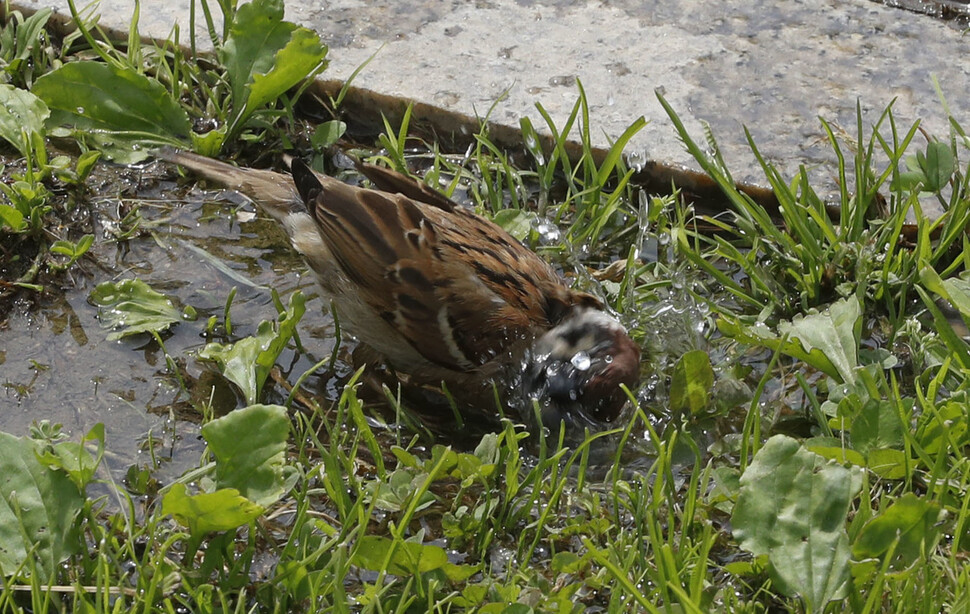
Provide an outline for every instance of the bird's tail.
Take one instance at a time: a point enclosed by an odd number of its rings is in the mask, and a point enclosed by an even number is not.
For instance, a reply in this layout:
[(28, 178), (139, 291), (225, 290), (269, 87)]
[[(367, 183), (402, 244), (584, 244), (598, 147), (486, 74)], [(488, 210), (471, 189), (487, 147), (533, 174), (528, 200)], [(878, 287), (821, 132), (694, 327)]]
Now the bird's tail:
[(297, 209), (304, 210), (303, 201), (290, 176), (272, 171), (233, 166), (227, 163), (197, 154), (164, 146), (153, 153), (157, 158), (179, 165), (206, 179), (226, 188), (240, 192), (249, 198), (269, 215), (279, 220), (283, 219), (290, 213)]

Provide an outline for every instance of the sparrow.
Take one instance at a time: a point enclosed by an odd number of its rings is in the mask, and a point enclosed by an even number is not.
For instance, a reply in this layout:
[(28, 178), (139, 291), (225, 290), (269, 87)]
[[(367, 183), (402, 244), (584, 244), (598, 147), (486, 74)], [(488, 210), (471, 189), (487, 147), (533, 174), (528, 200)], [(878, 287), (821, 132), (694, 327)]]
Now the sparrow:
[[(377, 165), (358, 163), (358, 168), (375, 189), (353, 186), (313, 170), (299, 158), (290, 160), (291, 174), (239, 167), (192, 153), (165, 148), (157, 156), (230, 189), (241, 192), (284, 227), (295, 249), (301, 253), (338, 315), (343, 328), (381, 355), (393, 370), (420, 384), (445, 387), (460, 405), (487, 412), (513, 408), (530, 421), (537, 406), (542, 423), (547, 426), (599, 427), (618, 418), (628, 399), (620, 384), (633, 390), (639, 379), (640, 349), (622, 325), (605, 311), (604, 303), (591, 294), (571, 289), (549, 264), (499, 226), (411, 177)], [(496, 392), (504, 407), (496, 407)]]

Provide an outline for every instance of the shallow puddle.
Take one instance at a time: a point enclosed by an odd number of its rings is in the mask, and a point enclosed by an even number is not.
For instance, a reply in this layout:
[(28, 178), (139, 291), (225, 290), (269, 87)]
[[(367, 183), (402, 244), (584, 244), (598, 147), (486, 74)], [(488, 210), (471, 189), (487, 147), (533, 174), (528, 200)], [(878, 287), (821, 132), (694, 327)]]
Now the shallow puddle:
[[(260, 321), (276, 317), (270, 288), (275, 288), (284, 301), (297, 288), (310, 296), (300, 334), (307, 355), (287, 351), (278, 363), (293, 379), (312, 366), (312, 357), (326, 357), (332, 350), (333, 329), (309, 277), (301, 276), (302, 264), (283, 234), (271, 221), (252, 216), (252, 207), (232, 192), (187, 191), (172, 180), (175, 172), (152, 164), (141, 171), (134, 197), (96, 199), (93, 205), (97, 240), (78, 271), (38, 307), (31, 310), (25, 302), (15, 304), (0, 335), (2, 369), (0, 399), (0, 430), (23, 436), (34, 421), (46, 420), (61, 423), (69, 434), (78, 436), (99, 422), (105, 423), (108, 448), (107, 464), (115, 475), (133, 464), (161, 463), (159, 478), (174, 477), (198, 462), (203, 446), (197, 429), (200, 417), (168, 368), (163, 350), (148, 334), (110, 342), (88, 297), (98, 283), (136, 277), (199, 312), (198, 320), (179, 323), (162, 336), (166, 351), (180, 363), (182, 377), (196, 379), (208, 370), (194, 355), (206, 342), (203, 333), (209, 315), (223, 316), (226, 298), (234, 286), (239, 289), (231, 308), (234, 336), (251, 335)], [(112, 240), (112, 233), (125, 227), (123, 212), (135, 207), (140, 211), (142, 230), (128, 240)], [(311, 377), (307, 386), (327, 390), (325, 385)]]

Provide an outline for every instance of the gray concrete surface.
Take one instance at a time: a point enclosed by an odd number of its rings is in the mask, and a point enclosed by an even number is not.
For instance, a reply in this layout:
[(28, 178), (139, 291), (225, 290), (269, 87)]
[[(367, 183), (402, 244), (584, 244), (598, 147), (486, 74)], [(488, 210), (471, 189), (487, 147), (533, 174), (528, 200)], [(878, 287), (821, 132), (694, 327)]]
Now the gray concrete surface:
[[(517, 0), (433, 1), (287, 0), (286, 18), (318, 31), (331, 50), (327, 79), (344, 80), (373, 53), (377, 56), (354, 81), (370, 104), (394, 110), (398, 98), (418, 101), (424, 117), (439, 117), (447, 130), (454, 118), (481, 116), (505, 93), (490, 119), (514, 130), (521, 116), (529, 116), (537, 127), (543, 123), (534, 105), (539, 102), (561, 124), (577, 98), (576, 79), (581, 80), (589, 99), (594, 134), (602, 146), (642, 114), (649, 122), (627, 149), (634, 165), (649, 161), (694, 167), (653, 93), (659, 87), (696, 137), (703, 140), (702, 124), (709, 123), (737, 180), (765, 183), (745, 142), (742, 126), (748, 127), (765, 156), (791, 175), (803, 163), (823, 177), (833, 177), (833, 157), (817, 117), (821, 116), (854, 135), (857, 100), (869, 125), (893, 99), (898, 123), (906, 127), (919, 118), (930, 134), (947, 136), (947, 119), (932, 82), (936, 76), (955, 116), (970, 128), (970, 37), (949, 22), (863, 0), (794, 0), (713, 2), (697, 0), (582, 2)], [(140, 29), (144, 35), (165, 39), (176, 22), (187, 32), (189, 0), (142, 0)], [(101, 0), (102, 25), (125, 30), (132, 14), (133, 0)], [(31, 11), (46, 5), (66, 14), (66, 0), (16, 0), (14, 4)]]

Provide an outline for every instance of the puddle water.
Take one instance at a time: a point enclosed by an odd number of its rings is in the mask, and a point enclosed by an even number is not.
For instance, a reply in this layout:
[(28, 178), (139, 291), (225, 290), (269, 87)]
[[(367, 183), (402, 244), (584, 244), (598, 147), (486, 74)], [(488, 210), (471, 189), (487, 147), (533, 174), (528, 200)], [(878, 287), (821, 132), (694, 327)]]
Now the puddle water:
[[(236, 336), (252, 334), (261, 320), (276, 317), (270, 289), (275, 287), (284, 301), (298, 288), (310, 297), (301, 334), (307, 356), (287, 351), (278, 362), (286, 373), (295, 372), (291, 380), (312, 366), (315, 357), (327, 356), (332, 350), (333, 331), (309, 277), (301, 276), (302, 266), (282, 232), (270, 221), (251, 217), (251, 207), (240, 207), (243, 199), (232, 193), (186, 192), (170, 179), (172, 171), (150, 166), (141, 171), (140, 186), (134, 198), (97, 200), (93, 205), (97, 239), (91, 252), (93, 257), (82, 260), (84, 271), (51, 292), (53, 297), (32, 309), (24, 302), (13, 305), (0, 336), (0, 384), (0, 430), (19, 435), (26, 434), (30, 423), (44, 419), (63, 424), (66, 432), (77, 437), (99, 422), (105, 423), (109, 454), (105, 462), (116, 476), (132, 464), (149, 464), (152, 457), (163, 463), (157, 475), (165, 482), (198, 462), (203, 447), (191, 403), (167, 369), (165, 355), (156, 342), (145, 334), (109, 342), (88, 296), (98, 283), (136, 277), (198, 311), (198, 321), (179, 323), (163, 336), (166, 350), (182, 364), (185, 378), (198, 378), (206, 369), (192, 354), (207, 342), (201, 335), (210, 314), (221, 317), (232, 286), (239, 287), (231, 311)], [(107, 230), (120, 224), (119, 210), (138, 205), (146, 230), (129, 240), (116, 242), (105, 239)], [(317, 380), (326, 374), (309, 379), (310, 389), (327, 388)]]

